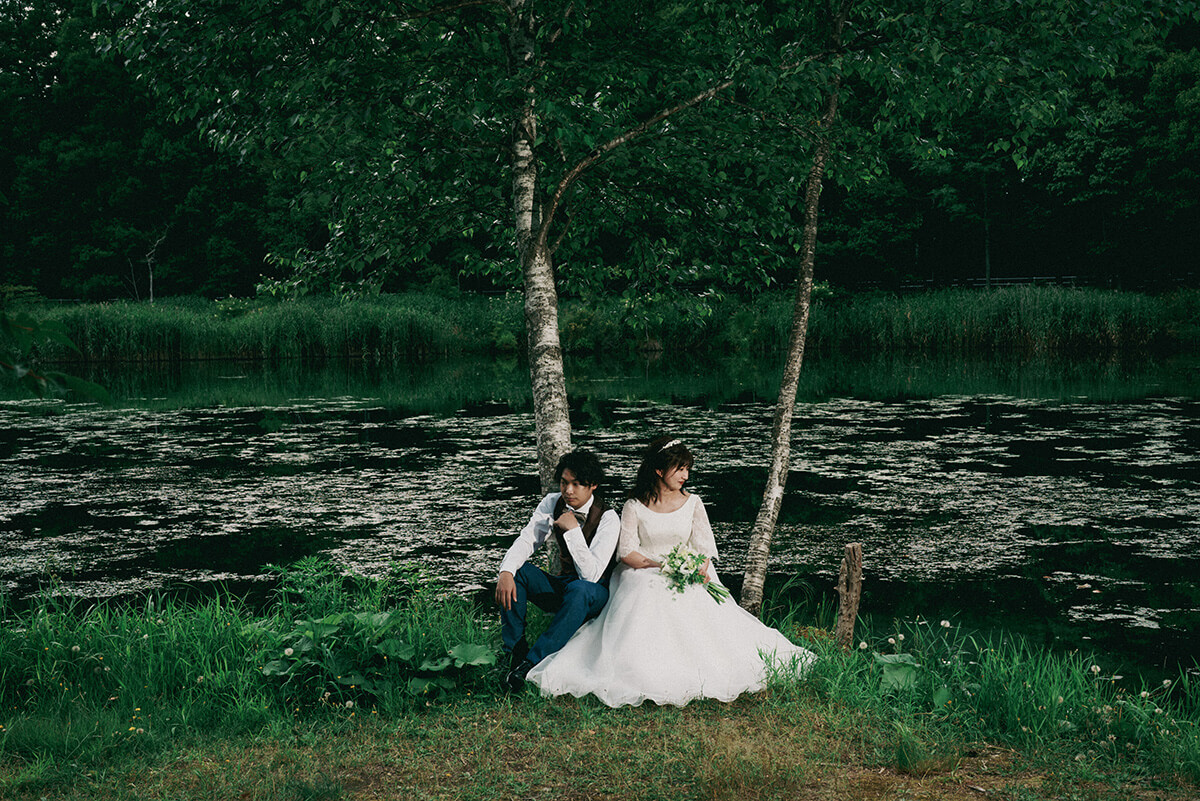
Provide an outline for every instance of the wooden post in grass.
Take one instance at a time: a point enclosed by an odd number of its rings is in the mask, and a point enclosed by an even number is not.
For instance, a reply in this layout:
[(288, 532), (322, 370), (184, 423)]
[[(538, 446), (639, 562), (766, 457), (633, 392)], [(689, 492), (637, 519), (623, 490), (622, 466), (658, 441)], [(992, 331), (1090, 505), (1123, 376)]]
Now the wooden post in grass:
[(837, 588), (840, 600), (835, 631), (835, 638), (845, 652), (850, 650), (862, 592), (862, 543), (851, 543), (845, 547), (845, 555), (841, 564)]

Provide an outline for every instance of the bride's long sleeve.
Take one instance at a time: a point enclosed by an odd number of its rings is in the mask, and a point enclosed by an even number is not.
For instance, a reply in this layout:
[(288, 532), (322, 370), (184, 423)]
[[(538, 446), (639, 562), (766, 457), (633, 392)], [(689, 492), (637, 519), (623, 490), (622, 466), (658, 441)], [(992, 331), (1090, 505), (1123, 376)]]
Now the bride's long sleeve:
[[(704, 554), (714, 561), (718, 559), (718, 554), (714, 533), (702, 500), (697, 496), (692, 522), (692, 530), (689, 540), (689, 547), (695, 552)], [(715, 577), (715, 568), (711, 568), (709, 577)]]
[(638, 531), (638, 519), (633, 500), (624, 503), (621, 514), (621, 524), (617, 552), (618, 559), (623, 559), (632, 553), (639, 552), (640, 542)]

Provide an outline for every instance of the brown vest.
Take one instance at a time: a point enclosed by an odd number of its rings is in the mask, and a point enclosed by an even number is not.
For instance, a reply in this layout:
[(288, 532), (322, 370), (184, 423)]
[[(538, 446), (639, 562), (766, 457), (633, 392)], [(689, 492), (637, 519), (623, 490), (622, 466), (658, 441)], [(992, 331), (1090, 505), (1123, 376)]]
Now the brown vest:
[[(585, 520), (581, 525), (585, 542), (590, 546), (601, 519), (607, 507), (598, 496), (594, 495), (592, 505)], [(559, 554), (558, 575), (566, 575), (576, 572), (573, 559), (566, 545), (563, 533), (551, 524), (558, 547)], [(553, 516), (555, 520), (567, 510), (567, 505), (565, 500), (561, 495), (554, 507)], [(610, 559), (601, 580), (607, 580), (615, 566), (615, 560)]]

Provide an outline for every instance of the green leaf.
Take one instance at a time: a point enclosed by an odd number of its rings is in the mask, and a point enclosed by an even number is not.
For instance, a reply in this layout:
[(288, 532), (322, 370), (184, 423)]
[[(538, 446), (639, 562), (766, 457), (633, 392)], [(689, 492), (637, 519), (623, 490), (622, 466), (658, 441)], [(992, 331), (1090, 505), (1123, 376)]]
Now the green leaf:
[(418, 670), (428, 672), (438, 672), (443, 671), (449, 667), (453, 661), (449, 656), (431, 660), (425, 660), (419, 665)]
[(906, 653), (889, 655), (875, 654), (875, 662), (881, 666), (883, 675), (882, 682), (885, 689), (900, 691), (914, 689), (920, 665), (914, 656)]
[(287, 676), (291, 674), (294, 663), (282, 660), (274, 660), (265, 664), (262, 668), (262, 674), (269, 676)]
[(409, 661), (414, 657), (416, 652), (413, 646), (400, 640), (393, 638), (388, 638), (380, 642), (376, 647), (379, 652), (391, 659), (403, 661)]
[(441, 691), (453, 689), (456, 685), (453, 679), (446, 677), (435, 677), (431, 678), (419, 677), (415, 677), (410, 679), (407, 685), (408, 692), (415, 695), (439, 695)]
[(493, 665), (496, 661), (496, 654), (493, 649), (484, 645), (463, 643), (450, 648), (449, 655), (454, 658), (456, 667)]

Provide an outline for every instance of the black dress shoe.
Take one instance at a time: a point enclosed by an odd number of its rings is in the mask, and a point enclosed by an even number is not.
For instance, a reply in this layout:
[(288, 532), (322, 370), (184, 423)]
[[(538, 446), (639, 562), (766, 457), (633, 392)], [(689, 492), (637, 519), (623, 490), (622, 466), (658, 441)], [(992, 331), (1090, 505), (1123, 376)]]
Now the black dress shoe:
[(530, 649), (528, 642), (523, 638), (517, 641), (512, 650), (510, 656), (510, 671), (517, 668), (521, 663), (525, 661)]
[(524, 660), (507, 673), (504, 680), (504, 688), (510, 692), (520, 692), (524, 687), (527, 675), (533, 667), (533, 663), (528, 660)]

